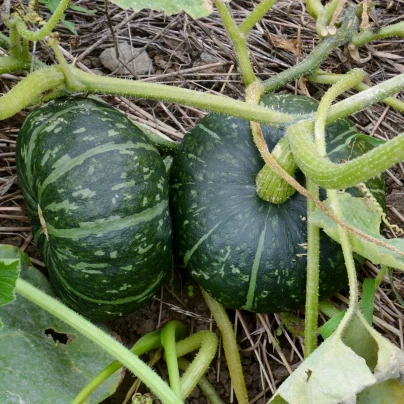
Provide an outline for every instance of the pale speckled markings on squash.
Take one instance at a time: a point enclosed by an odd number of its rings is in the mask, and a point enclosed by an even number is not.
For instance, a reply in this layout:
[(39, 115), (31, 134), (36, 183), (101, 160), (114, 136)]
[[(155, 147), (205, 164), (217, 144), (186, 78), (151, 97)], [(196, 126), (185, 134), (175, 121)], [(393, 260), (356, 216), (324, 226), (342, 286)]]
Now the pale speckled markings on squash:
[(100, 236), (107, 232), (122, 230), (139, 224), (140, 223), (149, 221), (161, 215), (168, 207), (168, 201), (164, 200), (153, 207), (132, 215), (123, 218), (113, 217), (102, 219), (98, 222), (92, 222), (80, 223), (80, 228), (61, 229), (57, 229), (48, 224), (48, 234), (53, 237), (64, 238), (75, 240), (93, 235), (95, 237)]
[(185, 266), (189, 260), (198, 247), (210, 236), (221, 223), (222, 222), (219, 222), (209, 231), (201, 237), (195, 245), (188, 251), (186, 253), (184, 257), (184, 260)]
[(258, 274), (262, 253), (264, 249), (265, 245), (264, 245), (267, 228), (267, 224), (265, 222), (264, 228), (260, 235), (254, 260), (251, 270), (247, 295), (247, 300), (245, 305), (243, 308), (246, 310), (254, 310), (254, 300), (256, 293), (256, 289)]
[(70, 158), (69, 156), (63, 156), (53, 167), (54, 171), (49, 175), (39, 188), (39, 198), (47, 186), (58, 179), (63, 175), (73, 168), (77, 166), (82, 164), (85, 160), (94, 156), (98, 154), (112, 152), (110, 151), (115, 151), (131, 153), (131, 149), (138, 149), (143, 148), (150, 151), (156, 151), (152, 145), (139, 143), (128, 142), (124, 144), (108, 143), (94, 148), (74, 158)]

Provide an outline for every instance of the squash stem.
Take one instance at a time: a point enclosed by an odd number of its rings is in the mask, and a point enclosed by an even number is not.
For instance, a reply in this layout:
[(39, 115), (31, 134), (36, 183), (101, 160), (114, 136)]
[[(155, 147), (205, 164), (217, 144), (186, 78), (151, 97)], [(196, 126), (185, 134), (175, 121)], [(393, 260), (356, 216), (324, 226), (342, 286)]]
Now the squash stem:
[[(325, 136), (326, 115), (333, 101), (337, 96), (361, 82), (365, 76), (364, 72), (359, 69), (355, 69), (346, 74), (346, 79), (338, 82), (331, 87), (322, 98), (316, 116), (314, 127), (316, 148), (318, 153), (322, 158), (326, 159)], [(359, 296), (358, 283), (354, 260), (347, 230), (338, 225), (339, 240), (342, 248), (349, 281), (350, 296), (349, 309), (341, 322), (337, 332), (342, 334), (345, 327), (353, 316), (357, 313), (359, 305)], [(334, 213), (339, 219), (343, 220), (343, 216), (338, 197), (337, 191), (332, 189), (327, 189), (327, 194), (331, 204)], [(314, 180), (309, 177), (310, 181)]]
[(356, 158), (341, 164), (332, 163), (328, 158), (323, 156), (315, 150), (313, 136), (314, 128), (311, 122), (306, 121), (298, 124), (290, 126), (287, 130), (287, 134), (291, 148), (297, 164), (304, 174), (320, 186), (329, 189), (335, 189), (348, 188), (364, 182), (394, 165), (404, 159), (404, 133), (374, 149)]
[(233, 45), (234, 50), (236, 54), (238, 63), (244, 82), (247, 86), (256, 81), (256, 79), (249, 57), (247, 45), (247, 35), (241, 32), (234, 21), (228, 9), (226, 4), (221, 0), (215, 0), (215, 4), (220, 16), (226, 31)]
[[(346, 74), (341, 74), (327, 73), (318, 69), (312, 76), (308, 77), (309, 80), (317, 83), (326, 84), (334, 84), (341, 80), (345, 79)], [(393, 97), (388, 97), (384, 99), (383, 98), (382, 102), (401, 112), (404, 112), (404, 102), (400, 100)], [(364, 91), (372, 87), (362, 82), (354, 86), (355, 89), (359, 91)]]
[(230, 115), (249, 120), (254, 120), (260, 122), (271, 123), (272, 125), (290, 123), (302, 118), (301, 116), (277, 112), (258, 105), (250, 105), (244, 102), (225, 97), (214, 95), (167, 85), (108, 77), (98, 76), (83, 72), (76, 68), (70, 67), (73, 71), (75, 77), (80, 80), (88, 92), (130, 96), (175, 103), (188, 106), (192, 106), (219, 113)]
[(144, 363), (137, 357), (112, 337), (101, 330), (96, 326), (57, 300), (49, 296), (20, 278), (16, 281), (16, 292), (23, 296), (45, 310), (54, 315), (100, 346), (103, 349), (119, 360), (126, 367), (135, 374), (160, 398), (163, 403), (172, 404), (182, 404), (182, 402), (163, 380), (158, 376)]
[(320, 37), (326, 37), (330, 34), (328, 25), (333, 18), (336, 11), (341, 11), (340, 8), (343, 4), (344, 0), (331, 0), (324, 8), (321, 12), (317, 17), (316, 22), (316, 30)]
[[(205, 376), (201, 376), (198, 382), (199, 389), (200, 388), (205, 395), (208, 400), (211, 404), (224, 404), (224, 403), (217, 394), (217, 393), (213, 387)], [(179, 358), (178, 361), (179, 368), (183, 371), (186, 371), (190, 365), (190, 362), (184, 358)]]
[(10, 47), (10, 40), (8, 36), (0, 32), (0, 46), (5, 49), (9, 49)]
[(242, 34), (247, 35), (250, 30), (262, 19), (278, 0), (262, 0), (244, 20), (239, 26), (239, 32)]
[(274, 91), (285, 84), (290, 82), (300, 77), (317, 68), (328, 56), (333, 50), (346, 43), (351, 39), (353, 33), (356, 29), (356, 18), (354, 10), (348, 10), (341, 27), (334, 36), (328, 37), (315, 47), (306, 59), (294, 66), (282, 72), (267, 80), (263, 81), (264, 91), (266, 93)]
[(224, 350), (229, 371), (234, 390), (239, 404), (248, 404), (248, 396), (242, 369), (238, 346), (231, 323), (223, 306), (215, 300), (205, 291), (201, 288), (205, 300), (218, 327), (221, 332)]
[(31, 63), (14, 57), (0, 57), (0, 74), (15, 72), (15, 71), (28, 70), (30, 69)]
[(52, 32), (56, 25), (62, 17), (64, 12), (69, 4), (69, 0), (60, 0), (60, 1), (57, 7), (48, 22), (44, 25), (40, 29), (36, 31), (32, 31), (28, 29), (23, 19), (19, 16), (15, 17), (16, 26), (19, 34), (25, 39), (32, 41), (39, 41), (43, 39)]
[(311, 17), (317, 20), (319, 14), (323, 11), (324, 7), (321, 2), (321, 0), (306, 0), (305, 3), (306, 8)]
[(334, 122), (341, 118), (346, 117), (366, 108), (378, 102), (382, 101), (388, 97), (403, 90), (404, 90), (404, 73), (403, 73), (370, 88), (360, 93), (350, 97), (331, 106), (327, 114), (327, 124)]
[(177, 322), (170, 322), (165, 325), (161, 331), (161, 343), (164, 349), (170, 383), (170, 386), (177, 396), (181, 398), (181, 387), (179, 371), (177, 358), (176, 353), (176, 337), (175, 339), (176, 329), (178, 326)]
[(22, 109), (35, 103), (39, 103), (42, 94), (52, 90), (64, 84), (64, 75), (58, 67), (49, 67), (34, 72), (30, 74), (21, 81), (17, 83), (14, 87), (0, 98), (0, 120), (8, 118), (19, 112)]
[(176, 343), (176, 351), (177, 357), (181, 357), (199, 348), (199, 351), (194, 359), (181, 377), (181, 396), (184, 401), (187, 398), (195, 387), (202, 376), (207, 370), (216, 353), (218, 342), (217, 336), (212, 331), (200, 331)]
[[(208, 331), (202, 331), (184, 339), (186, 332), (185, 326), (181, 322), (176, 320), (172, 320), (165, 325), (163, 329), (147, 334), (138, 340), (136, 344), (132, 347), (131, 351), (139, 356), (163, 346), (165, 350), (165, 356), (169, 372), (170, 382), (171, 386), (179, 398), (186, 399), (192, 391), (209, 366), (216, 352), (218, 343), (216, 335)], [(118, 360), (113, 362), (102, 371), (83, 388), (71, 404), (82, 404), (96, 388), (115, 372), (119, 370), (122, 366), (121, 362)], [(199, 348), (199, 352), (194, 360), (189, 366), (183, 375), (181, 379), (179, 378), (177, 357), (178, 358), (187, 354)]]
[(382, 39), (389, 37), (404, 37), (404, 22), (401, 22), (387, 26), (383, 26), (375, 30), (374, 28), (368, 28), (361, 31), (353, 35), (351, 42), (354, 46), (359, 47), (364, 45), (372, 41)]
[[(308, 199), (307, 202), (308, 222), (307, 229), (308, 233), (307, 238), (308, 243), (307, 248), (307, 271), (306, 294), (305, 317), (305, 328), (304, 339), (305, 343), (304, 354), (306, 359), (317, 347), (318, 325), (319, 274), (320, 270), (319, 266), (320, 248), (320, 228), (310, 222), (310, 216), (314, 213), (316, 206), (312, 200)], [(319, 198), (319, 188), (316, 184), (309, 180), (306, 180), (306, 185), (308, 192), (316, 198)]]
[(314, 128), (316, 149), (322, 157), (326, 156), (325, 130), (326, 124), (327, 113), (333, 100), (342, 93), (358, 84), (365, 78), (366, 74), (362, 69), (354, 69), (345, 75), (344, 79), (337, 82), (326, 92), (321, 101), (318, 108), (315, 120)]

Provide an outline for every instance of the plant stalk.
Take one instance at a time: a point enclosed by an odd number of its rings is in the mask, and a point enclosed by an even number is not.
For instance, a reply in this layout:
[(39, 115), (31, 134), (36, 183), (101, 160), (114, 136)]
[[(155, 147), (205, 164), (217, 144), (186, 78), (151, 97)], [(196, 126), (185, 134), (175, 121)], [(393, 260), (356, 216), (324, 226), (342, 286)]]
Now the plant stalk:
[(404, 73), (403, 73), (368, 89), (360, 93), (350, 97), (331, 106), (327, 114), (327, 124), (334, 122), (341, 118), (346, 117), (366, 108), (375, 103), (379, 102), (396, 93), (404, 90)]
[(254, 82), (256, 79), (249, 57), (246, 40), (248, 36), (240, 32), (231, 15), (228, 9), (226, 4), (221, 0), (215, 0), (216, 9), (217, 8), (226, 31), (233, 45), (234, 50), (236, 54), (241, 74), (244, 82), (247, 86)]
[[(307, 240), (308, 244), (307, 253), (307, 271), (306, 292), (305, 315), (305, 325), (304, 340), (305, 344), (304, 353), (305, 358), (309, 357), (312, 352), (317, 348), (318, 324), (319, 275), (320, 271), (319, 263), (320, 251), (320, 228), (310, 222), (310, 216), (314, 213), (316, 206), (312, 200), (308, 199), (307, 202), (308, 221), (307, 228)], [(307, 191), (316, 198), (319, 199), (319, 187), (311, 181), (307, 179), (306, 183)]]
[(250, 30), (263, 18), (278, 0), (261, 0), (260, 2), (253, 10), (244, 20), (239, 26), (239, 32), (242, 34), (247, 35)]
[(316, 182), (319, 186), (329, 189), (349, 188), (365, 181), (384, 171), (400, 161), (404, 160), (404, 133), (361, 156), (341, 164), (337, 164), (333, 163), (326, 157), (321, 156), (315, 149), (313, 135), (314, 130), (312, 122), (304, 121), (296, 125), (292, 125), (287, 130), (288, 139), (297, 164), (306, 176)]
[(63, 321), (94, 342), (107, 352), (117, 359), (126, 367), (135, 374), (166, 404), (182, 404), (182, 400), (178, 398), (165, 382), (158, 376), (144, 363), (137, 357), (113, 338), (101, 330), (89, 321), (64, 305), (60, 302), (41, 291), (20, 278), (16, 282), (16, 292)]
[[(336, 83), (340, 80), (344, 80), (346, 78), (346, 74), (338, 74), (328, 73), (321, 71), (316, 71), (313, 75), (308, 78), (309, 80), (317, 83), (326, 84), (331, 84), (331, 85)], [(404, 102), (393, 97), (388, 97), (384, 99), (383, 98), (382, 102), (401, 112), (404, 112)], [(354, 86), (355, 89), (362, 92), (371, 88), (370, 86), (362, 82)]]
[(316, 69), (328, 56), (336, 48), (347, 43), (351, 40), (352, 36), (355, 31), (357, 26), (355, 12), (351, 8), (345, 17), (341, 27), (334, 36), (325, 38), (320, 44), (316, 46), (306, 59), (294, 66), (282, 72), (267, 80), (263, 81), (264, 91), (266, 93), (274, 91), (285, 84), (290, 82)]
[(32, 41), (39, 41), (43, 39), (52, 32), (58, 22), (62, 17), (64, 12), (68, 6), (69, 0), (60, 0), (60, 1), (57, 7), (48, 22), (44, 25), (37, 31), (32, 31), (28, 29), (23, 19), (19, 16), (15, 17), (15, 21), (18, 32), (23, 38)]
[(216, 353), (218, 342), (216, 335), (210, 331), (200, 331), (180, 341), (178, 341), (175, 347), (177, 357), (181, 357), (186, 355), (189, 353), (199, 349), (199, 351), (194, 359), (181, 377), (181, 397), (185, 400), (191, 393), (202, 376), (207, 370)]
[(354, 46), (359, 47), (364, 45), (372, 41), (386, 38), (391, 37), (404, 37), (404, 22), (398, 23), (386, 26), (383, 26), (377, 29), (371, 28), (366, 29), (359, 32), (353, 35), (351, 42)]
[(201, 288), (204, 298), (219, 329), (222, 335), (223, 346), (229, 371), (234, 390), (239, 404), (248, 404), (248, 396), (243, 374), (239, 352), (238, 344), (235, 338), (233, 329), (225, 310), (222, 305), (215, 300), (205, 291)]
[(323, 11), (324, 7), (321, 2), (320, 0), (306, 0), (305, 3), (306, 8), (309, 14), (316, 20), (317, 20), (318, 15)]
[(0, 57), (0, 74), (2, 74), (14, 72), (18, 71), (29, 70), (31, 65), (31, 62), (22, 60), (18, 58), (12, 57)]

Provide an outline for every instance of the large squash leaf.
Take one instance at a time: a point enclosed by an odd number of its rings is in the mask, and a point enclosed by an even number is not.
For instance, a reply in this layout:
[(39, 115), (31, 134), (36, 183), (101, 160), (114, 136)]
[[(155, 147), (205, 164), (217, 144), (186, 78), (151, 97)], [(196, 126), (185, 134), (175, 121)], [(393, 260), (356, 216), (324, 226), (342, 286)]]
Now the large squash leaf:
[(160, 11), (164, 11), (168, 15), (179, 13), (180, 11), (184, 11), (192, 17), (195, 18), (200, 18), (209, 15), (213, 9), (213, 0), (156, 0), (152, 1), (148, 0), (109, 0), (111, 1), (120, 7), (126, 9), (131, 7), (134, 11), (138, 11), (144, 8)]
[[(96, 375), (114, 359), (93, 343), (79, 334), (73, 329), (34, 304), (17, 294), (16, 301), (0, 308), (0, 317), (3, 321), (3, 327), (0, 331), (0, 401), (5, 404), (22, 403), (39, 403), (43, 404), (70, 403), (80, 390)], [(36, 269), (27, 265), (28, 258), (13, 247), (1, 247), (0, 254), (17, 257), (21, 256), (21, 260), (13, 259), (25, 263), (21, 267), (21, 277), (50, 295), (55, 295), (45, 277)], [(119, 384), (122, 376), (118, 373), (113, 376), (94, 392), (90, 399), (89, 403), (98, 403), (113, 393)]]
[[(380, 396), (386, 387), (385, 383), (394, 385), (395, 391), (391, 393), (391, 397), (402, 394), (402, 386), (404, 382), (404, 353), (385, 339), (368, 325), (363, 316), (354, 314), (343, 330), (338, 330), (317, 348), (295, 371), (281, 386), (270, 402), (276, 404), (309, 404), (313, 403), (344, 404), (356, 403), (360, 399), (359, 403), (382, 403)], [(389, 401), (393, 403), (401, 401)]]
[[(349, 233), (349, 237), (351, 245), (353, 251), (366, 258), (375, 264), (382, 264), (399, 269), (404, 270), (404, 239), (386, 239), (380, 235), (381, 214), (377, 209), (375, 204), (370, 200), (364, 200), (364, 198), (356, 198), (347, 193), (339, 194), (339, 201), (343, 214), (344, 221), (352, 226), (365, 233), (384, 245), (378, 244), (364, 238), (356, 234)], [(323, 213), (320, 209), (316, 208), (315, 212), (311, 217), (310, 221), (320, 227), (333, 239), (339, 242), (339, 237), (337, 224)], [(329, 201), (326, 199), (325, 204), (331, 210)], [(389, 248), (383, 245), (391, 247)]]

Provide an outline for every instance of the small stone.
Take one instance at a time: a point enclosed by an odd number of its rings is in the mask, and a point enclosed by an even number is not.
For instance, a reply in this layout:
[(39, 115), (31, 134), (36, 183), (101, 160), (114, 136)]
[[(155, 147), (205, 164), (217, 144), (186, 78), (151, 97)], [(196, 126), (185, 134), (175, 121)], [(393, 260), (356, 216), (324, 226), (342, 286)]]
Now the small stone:
[(104, 67), (118, 75), (138, 75), (148, 73), (152, 65), (152, 61), (145, 51), (141, 52), (141, 48), (135, 48), (126, 43), (119, 43), (119, 60), (117, 59), (115, 49), (114, 47), (108, 48), (103, 51), (100, 56), (100, 60)]

